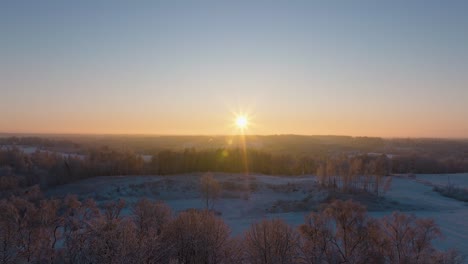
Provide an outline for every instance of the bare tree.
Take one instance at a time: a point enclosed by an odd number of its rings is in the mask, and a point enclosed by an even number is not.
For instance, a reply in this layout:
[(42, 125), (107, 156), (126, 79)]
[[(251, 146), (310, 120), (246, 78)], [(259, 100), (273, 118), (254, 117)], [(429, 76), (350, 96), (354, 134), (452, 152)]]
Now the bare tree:
[(370, 250), (369, 247), (369, 236), (370, 228), (369, 219), (363, 206), (350, 200), (345, 202), (337, 200), (328, 206), (323, 212), (328, 219), (332, 220), (335, 224), (336, 233), (332, 242), (342, 261), (350, 263), (368, 263)]
[(168, 260), (170, 253), (170, 248), (164, 242), (164, 236), (163, 231), (172, 219), (172, 211), (168, 206), (161, 202), (154, 202), (147, 199), (142, 199), (137, 202), (133, 208), (133, 219), (135, 224), (137, 240), (136, 262), (141, 263), (162, 263)]
[(359, 184), (361, 184), (360, 179), (360, 177), (363, 171), (363, 162), (361, 158), (354, 158), (351, 162), (350, 168), (350, 172), (349, 172), (351, 179), (352, 183), (351, 184), (353, 189), (357, 189), (360, 188)]
[(245, 235), (245, 245), (248, 263), (259, 264), (284, 264), (297, 262), (299, 258), (299, 237), (296, 231), (286, 224), (283, 220), (277, 219), (271, 220), (263, 220), (260, 222), (252, 224), (252, 225)]
[(379, 227), (378, 223), (367, 216), (365, 208), (357, 203), (350, 201), (345, 202), (337, 200), (329, 205), (319, 213), (313, 213), (306, 219), (306, 223), (299, 228), (303, 239), (304, 239), (303, 250), (307, 263), (381, 263), (377, 245), (381, 244), (373, 240), (373, 235), (379, 233)]
[(215, 201), (220, 197), (221, 191), (221, 187), (219, 183), (215, 180), (211, 174), (207, 174), (201, 177), (201, 192), (202, 198), (205, 203), (206, 209), (211, 210), (213, 209)]
[(333, 230), (330, 222), (320, 213), (312, 213), (306, 217), (305, 224), (301, 225), (299, 229), (302, 238), (301, 245), (301, 251), (305, 262), (310, 264), (319, 263), (333, 263), (337, 254), (333, 250), (332, 239), (333, 241)]
[(332, 159), (328, 159), (326, 165), (326, 173), (328, 180), (328, 187), (331, 187), (336, 188), (337, 186), (336, 179), (337, 169), (336, 162)]
[(316, 174), (317, 174), (318, 180), (321, 186), (326, 186), (326, 176), (327, 176), (326, 172), (326, 168), (324, 164), (320, 164), (317, 169)]
[(67, 196), (64, 200), (64, 209), (65, 211), (63, 215), (64, 223), (63, 231), (64, 233), (64, 257), (66, 263), (85, 263), (90, 262), (87, 250), (87, 245), (89, 245), (89, 227), (95, 219), (98, 219), (103, 217), (94, 200), (88, 200), (84, 202), (79, 201), (76, 196)]
[(434, 239), (440, 238), (441, 232), (432, 219), (419, 219), (414, 216), (397, 213), (377, 220), (368, 216), (363, 205), (350, 201), (335, 201), (315, 213), (311, 213), (299, 228), (299, 233), (280, 219), (262, 221), (253, 224), (243, 237), (231, 238), (228, 226), (210, 211), (189, 210), (181, 213), (173, 220), (170, 208), (162, 203), (143, 199), (136, 203), (130, 216), (121, 216), (120, 213), (124, 206), (124, 201), (107, 203), (101, 211), (93, 200), (79, 201), (76, 196), (68, 196), (64, 200), (42, 199), (34, 189), (23, 198), (14, 196), (0, 200), (0, 264), (19, 263), (159, 263), (219, 263), (223, 264), (246, 263), (260, 264), (293, 263), (326, 263), (330, 264), (347, 263), (353, 264), (368, 263), (396, 263), (461, 264), (464, 260), (458, 252), (453, 250), (439, 251), (432, 244)]
[(440, 238), (441, 234), (440, 230), (432, 219), (418, 219), (412, 215), (408, 215), (396, 212), (390, 216), (384, 217), (382, 221), (383, 231), (387, 241), (388, 246), (386, 252), (386, 256), (391, 263), (433, 263), (437, 256), (440, 256), (431, 243), (435, 238)]
[(62, 228), (64, 223), (63, 219), (58, 212), (61, 206), (62, 201), (58, 200), (49, 199), (51, 200), (42, 200), (39, 202), (37, 219), (39, 236), (39, 243), (38, 254), (35, 258), (40, 262), (54, 262), (58, 256), (58, 252), (56, 248), (57, 243), (62, 239)]
[(185, 263), (189, 264), (204, 263), (210, 264), (227, 262), (226, 253), (230, 244), (230, 229), (221, 218), (216, 217), (211, 211), (206, 211), (191, 210), (180, 213), (177, 218), (168, 225), (167, 230), (167, 246), (173, 248), (173, 257), (180, 263)]
[(5, 264), (13, 263), (17, 262), (18, 256), (18, 248), (16, 247), (16, 243), (18, 239), (18, 233), (19, 225), (18, 221), (19, 217), (19, 212), (12, 203), (7, 202), (7, 200), (0, 200), (0, 246), (0, 263)]
[(134, 254), (136, 250), (136, 235), (134, 223), (128, 218), (115, 218), (111, 219), (107, 218), (102, 218), (95, 221), (89, 225), (86, 233), (88, 237), (85, 251), (90, 262), (95, 263), (121, 264), (134, 262)]

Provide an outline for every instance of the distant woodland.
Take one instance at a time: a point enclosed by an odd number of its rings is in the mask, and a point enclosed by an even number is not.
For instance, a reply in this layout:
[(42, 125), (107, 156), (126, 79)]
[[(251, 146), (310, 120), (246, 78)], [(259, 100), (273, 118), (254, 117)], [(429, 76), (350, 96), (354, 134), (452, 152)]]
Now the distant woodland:
[[(401, 139), (359, 138), (339, 136), (301, 136), (286, 135), (282, 136), (245, 136), (245, 150), (241, 137), (175, 136), (148, 137), (128, 136), (70, 136), (61, 138), (29, 137), (0, 137), (0, 189), (8, 190), (15, 186), (31, 186), (37, 184), (44, 188), (96, 176), (129, 175), (164, 175), (199, 172), (256, 173), (275, 175), (317, 175), (324, 186), (348, 189), (361, 189), (377, 191), (386, 184), (380, 181), (381, 176), (404, 173), (449, 173), (468, 172), (468, 140), (416, 139)], [(37, 150), (27, 153), (21, 148), (25, 146), (34, 146)]]

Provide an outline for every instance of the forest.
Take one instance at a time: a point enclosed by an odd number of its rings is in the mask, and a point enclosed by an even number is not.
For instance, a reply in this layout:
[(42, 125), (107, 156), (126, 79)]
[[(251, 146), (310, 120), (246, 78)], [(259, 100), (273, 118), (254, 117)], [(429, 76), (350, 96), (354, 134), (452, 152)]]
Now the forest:
[(83, 157), (67, 156), (52, 152), (44, 151), (36, 151), (28, 155), (16, 147), (0, 150), (0, 187), (4, 192), (4, 196), (7, 191), (16, 187), (25, 187), (37, 184), (43, 188), (59, 185), (82, 179), (98, 176), (129, 175), (167, 175), (200, 172), (255, 173), (271, 175), (305, 175), (318, 174), (325, 187), (325, 177), (331, 188), (331, 179), (333, 178), (333, 186), (349, 189), (348, 182), (357, 187), (355, 183), (363, 177), (375, 183), (382, 176), (391, 175), (391, 160), (384, 155), (375, 157), (364, 155), (348, 157), (343, 155), (324, 159), (304, 156), (300, 157), (289, 155), (275, 155), (252, 149), (244, 151), (240, 149), (219, 149), (198, 151), (194, 149), (187, 149), (182, 152), (166, 150), (160, 152), (146, 163), (141, 156), (130, 152), (121, 152), (107, 148), (95, 149)]

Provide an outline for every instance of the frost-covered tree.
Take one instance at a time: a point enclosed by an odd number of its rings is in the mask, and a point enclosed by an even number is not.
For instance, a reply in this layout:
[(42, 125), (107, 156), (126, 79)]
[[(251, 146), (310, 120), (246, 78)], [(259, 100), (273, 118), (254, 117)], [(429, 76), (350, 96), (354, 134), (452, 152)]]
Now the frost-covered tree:
[(257, 264), (279, 264), (296, 263), (299, 259), (299, 237), (296, 231), (282, 220), (278, 219), (274, 219), (272, 220), (265, 220), (252, 224), (249, 230), (245, 233), (244, 244), (248, 263)]
[(372, 235), (378, 227), (376, 224), (367, 217), (365, 208), (358, 204), (350, 201), (345, 202), (337, 200), (318, 213), (312, 213), (306, 219), (306, 223), (299, 228), (304, 241), (303, 246), (304, 257), (308, 263), (377, 263), (377, 250), (372, 240)]
[(133, 220), (135, 224), (136, 238), (136, 253), (135, 251), (136, 262), (141, 263), (163, 263), (169, 259), (170, 255), (170, 247), (167, 246), (165, 242), (165, 233), (166, 227), (172, 219), (172, 211), (167, 205), (161, 202), (156, 202), (146, 199), (142, 199), (137, 202), (133, 208)]
[(212, 212), (206, 210), (202, 211), (196, 210), (190, 210), (180, 213), (167, 227), (167, 246), (173, 249), (172, 255), (174, 259), (180, 263), (194, 264), (199, 263), (215, 264), (216, 263), (226, 263), (230, 259), (226, 254), (230, 249), (231, 241), (229, 237), (230, 233), (230, 229), (221, 218), (216, 217)]

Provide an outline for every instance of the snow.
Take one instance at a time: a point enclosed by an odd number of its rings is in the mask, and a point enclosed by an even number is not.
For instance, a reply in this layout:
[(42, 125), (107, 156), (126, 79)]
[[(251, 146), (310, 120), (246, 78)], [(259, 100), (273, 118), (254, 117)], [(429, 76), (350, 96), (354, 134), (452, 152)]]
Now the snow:
[[(241, 234), (254, 222), (266, 218), (281, 218), (291, 225), (298, 226), (304, 222), (304, 217), (311, 211), (326, 197), (326, 193), (317, 186), (315, 177), (311, 175), (296, 177), (215, 173), (214, 178), (219, 181), (223, 189), (221, 198), (215, 204), (214, 210), (218, 211), (232, 230), (233, 235)], [(421, 217), (433, 218), (440, 227), (445, 238), (435, 243), (440, 249), (457, 248), (464, 254), (468, 256), (468, 204), (442, 196), (436, 192), (432, 191), (433, 184), (446, 184), (448, 177), (453, 184), (468, 187), (468, 174), (453, 174), (449, 175), (418, 175), (414, 178), (399, 176), (392, 177), (392, 187), (383, 195), (389, 202), (380, 208), (373, 206), (369, 214), (375, 217), (381, 217), (391, 214), (395, 209)], [(198, 186), (201, 174), (185, 174), (166, 176), (118, 176), (98, 177), (62, 186), (49, 190), (46, 194), (50, 196), (60, 197), (72, 193), (77, 194), (81, 199), (88, 198), (93, 198), (99, 203), (121, 198), (126, 200), (129, 207), (138, 199), (145, 197), (155, 200), (161, 200), (168, 204), (176, 213), (191, 208), (203, 208), (204, 204), (201, 199)], [(130, 212), (128, 207), (124, 212)]]
[[(391, 189), (385, 195), (386, 197), (396, 201), (403, 202), (416, 206), (417, 210), (407, 212), (415, 215), (419, 217), (431, 218), (435, 220), (444, 235), (444, 239), (435, 243), (440, 249), (456, 248), (466, 255), (468, 255), (468, 204), (451, 198), (445, 197), (432, 190), (432, 186), (425, 183), (418, 182), (417, 179), (421, 178), (436, 184), (444, 183), (446, 179), (447, 175), (416, 175), (416, 179), (412, 179), (405, 177), (393, 177)], [(468, 183), (468, 174), (452, 174), (449, 178), (457, 178), (460, 183)], [(370, 215), (377, 217), (389, 214), (390, 212), (370, 212)]]
[(461, 173), (459, 174), (421, 174), (416, 176), (417, 179), (420, 179), (431, 182), (432, 184), (443, 185), (453, 185), (457, 187), (468, 188), (468, 174), (465, 174)]

